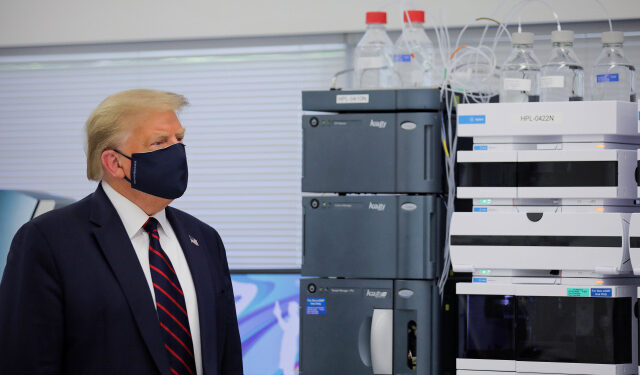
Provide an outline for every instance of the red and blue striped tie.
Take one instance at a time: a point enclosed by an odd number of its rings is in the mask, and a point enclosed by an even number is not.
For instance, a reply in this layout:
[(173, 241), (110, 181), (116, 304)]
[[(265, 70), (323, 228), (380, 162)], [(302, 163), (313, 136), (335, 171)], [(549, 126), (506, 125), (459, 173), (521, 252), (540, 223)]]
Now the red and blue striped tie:
[(196, 375), (196, 370), (192, 340), (184, 295), (174, 269), (168, 257), (161, 247), (157, 227), (159, 222), (151, 216), (142, 228), (149, 234), (149, 260), (159, 322), (164, 340), (164, 344), (169, 360), (170, 370), (173, 375)]

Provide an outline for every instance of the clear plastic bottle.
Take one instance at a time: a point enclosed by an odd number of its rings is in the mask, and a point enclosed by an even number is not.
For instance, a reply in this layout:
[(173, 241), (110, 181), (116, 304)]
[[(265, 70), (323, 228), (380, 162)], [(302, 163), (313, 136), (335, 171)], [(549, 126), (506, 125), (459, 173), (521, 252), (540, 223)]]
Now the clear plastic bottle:
[(354, 75), (353, 88), (383, 88), (391, 86), (391, 78), (393, 74), (392, 52), (393, 44), (386, 32), (385, 26), (387, 21), (387, 17), (386, 12), (366, 12), (366, 19), (367, 29), (363, 37), (356, 46), (354, 54)]
[(540, 64), (533, 50), (534, 34), (529, 32), (512, 33), (512, 45), (513, 49), (510, 55), (503, 65), (501, 72), (500, 83), (500, 91), (499, 98), (500, 102), (535, 102), (539, 101), (539, 96)]
[(601, 100), (636, 101), (635, 82), (635, 68), (624, 55), (623, 49), (624, 35), (622, 32), (611, 31), (602, 33), (602, 40), (603, 48), (594, 65), (592, 79), (592, 100)]
[(425, 19), (425, 12), (420, 10), (409, 10), (403, 12), (405, 25), (401, 35), (394, 45), (394, 70), (401, 82), (401, 87), (421, 87), (432, 86), (436, 84), (433, 75), (433, 66), (434, 56), (433, 45), (426, 33), (423, 26)]
[(573, 31), (565, 30), (552, 32), (552, 39), (553, 47), (550, 60), (542, 67), (540, 80), (541, 92), (540, 100), (544, 102), (561, 101), (579, 101), (583, 100), (584, 92), (584, 69), (573, 49), (574, 35)]

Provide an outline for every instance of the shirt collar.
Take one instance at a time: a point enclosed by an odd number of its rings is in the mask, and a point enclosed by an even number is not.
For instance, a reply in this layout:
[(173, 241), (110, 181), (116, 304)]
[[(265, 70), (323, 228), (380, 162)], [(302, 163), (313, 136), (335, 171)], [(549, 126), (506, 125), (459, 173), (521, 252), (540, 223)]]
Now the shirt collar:
[[(114, 189), (106, 182), (102, 180), (101, 184), (107, 196), (115, 208), (121, 220), (130, 239), (134, 237), (146, 222), (149, 217), (142, 209)], [(164, 209), (153, 215), (153, 217), (157, 219), (161, 228), (168, 228), (168, 223), (165, 210)]]
[(164, 234), (169, 233), (170, 228), (171, 228), (167, 218), (165, 208), (152, 216), (157, 219), (159, 223), (159, 230), (162, 232), (161, 235)]

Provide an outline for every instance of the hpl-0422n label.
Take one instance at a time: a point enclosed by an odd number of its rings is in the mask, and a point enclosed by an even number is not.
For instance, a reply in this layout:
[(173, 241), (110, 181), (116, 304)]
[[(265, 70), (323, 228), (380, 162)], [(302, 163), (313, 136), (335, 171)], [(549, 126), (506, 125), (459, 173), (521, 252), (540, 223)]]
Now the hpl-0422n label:
[(518, 114), (514, 116), (513, 120), (515, 123), (524, 124), (542, 125), (549, 124), (562, 124), (562, 115), (558, 113), (526, 113), (524, 114)]

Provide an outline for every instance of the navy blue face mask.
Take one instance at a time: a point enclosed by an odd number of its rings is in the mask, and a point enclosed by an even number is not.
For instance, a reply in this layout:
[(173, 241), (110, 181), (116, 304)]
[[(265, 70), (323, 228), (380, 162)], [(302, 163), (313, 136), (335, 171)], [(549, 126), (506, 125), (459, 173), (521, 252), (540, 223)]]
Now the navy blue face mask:
[(169, 199), (176, 199), (183, 195), (187, 187), (188, 177), (188, 169), (185, 149), (185, 145), (181, 143), (178, 143), (162, 149), (144, 153), (134, 153), (130, 157), (115, 149), (114, 151), (131, 160), (131, 178), (123, 177), (130, 183), (132, 188), (159, 197)]

